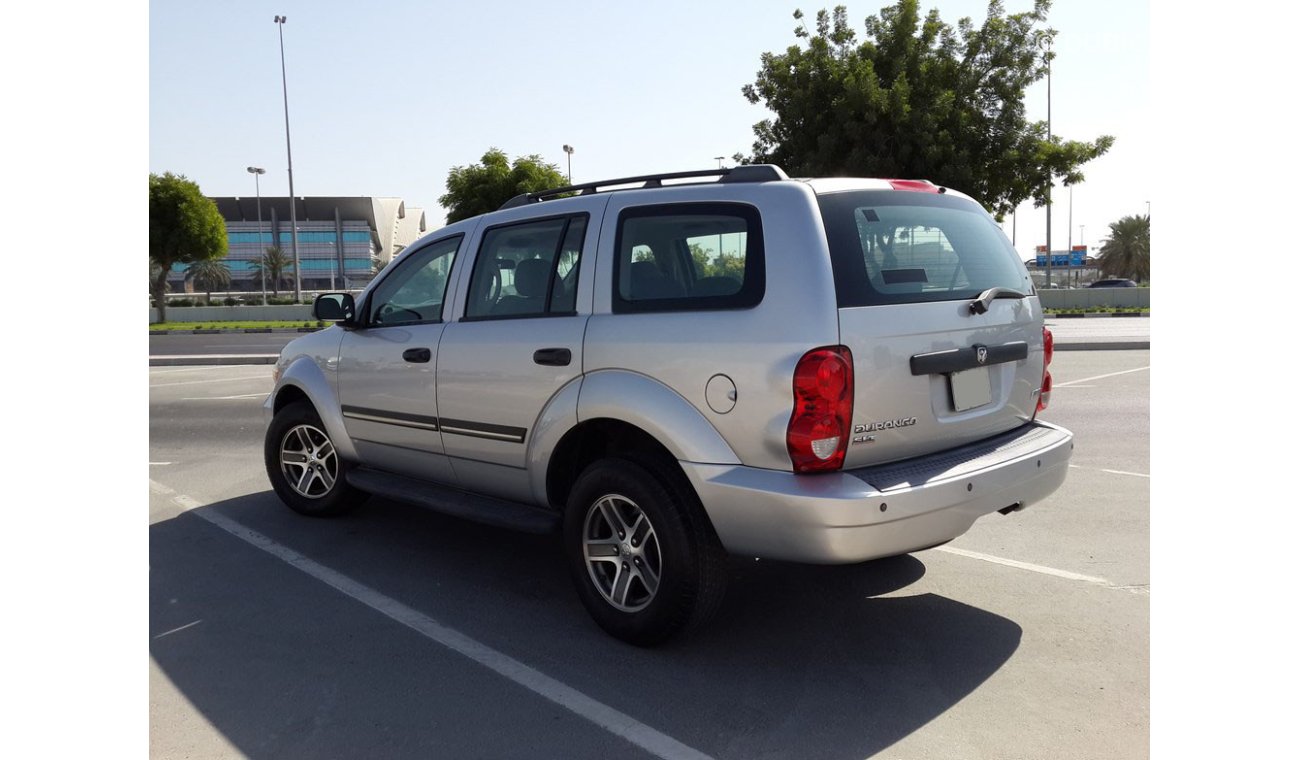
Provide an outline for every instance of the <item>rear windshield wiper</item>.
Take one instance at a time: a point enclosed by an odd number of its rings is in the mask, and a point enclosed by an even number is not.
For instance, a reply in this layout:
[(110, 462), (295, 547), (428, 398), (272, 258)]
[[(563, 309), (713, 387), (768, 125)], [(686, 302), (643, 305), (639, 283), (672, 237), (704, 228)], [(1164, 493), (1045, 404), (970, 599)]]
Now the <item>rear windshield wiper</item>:
[(990, 305), (993, 300), (1003, 298), (1011, 298), (1022, 299), (1026, 297), (1026, 294), (1010, 288), (1002, 287), (993, 287), (986, 290), (978, 297), (969, 304), (970, 314), (982, 314), (987, 312)]

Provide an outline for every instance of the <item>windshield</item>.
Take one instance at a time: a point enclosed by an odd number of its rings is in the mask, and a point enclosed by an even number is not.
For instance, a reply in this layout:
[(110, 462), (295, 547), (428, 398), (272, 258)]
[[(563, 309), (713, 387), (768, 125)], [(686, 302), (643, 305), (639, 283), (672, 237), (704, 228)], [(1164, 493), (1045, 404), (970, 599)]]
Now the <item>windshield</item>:
[(838, 307), (972, 299), (992, 287), (1003, 287), (1029, 294), (1032, 287), (1027, 271), (998, 225), (978, 204), (966, 199), (940, 194), (893, 191), (851, 191), (820, 195), (818, 199), (828, 239), (836, 284)]

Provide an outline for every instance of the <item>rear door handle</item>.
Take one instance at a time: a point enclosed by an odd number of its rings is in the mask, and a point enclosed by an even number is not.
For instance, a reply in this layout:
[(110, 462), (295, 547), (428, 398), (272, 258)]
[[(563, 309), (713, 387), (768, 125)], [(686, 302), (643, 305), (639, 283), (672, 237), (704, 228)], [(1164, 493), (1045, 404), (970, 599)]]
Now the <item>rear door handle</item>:
[(566, 348), (546, 348), (537, 350), (533, 355), (533, 359), (536, 364), (547, 366), (568, 366), (573, 358), (570, 349)]
[(428, 363), (431, 359), (431, 350), (427, 348), (414, 348), (403, 351), (403, 359), (408, 362), (417, 363)]

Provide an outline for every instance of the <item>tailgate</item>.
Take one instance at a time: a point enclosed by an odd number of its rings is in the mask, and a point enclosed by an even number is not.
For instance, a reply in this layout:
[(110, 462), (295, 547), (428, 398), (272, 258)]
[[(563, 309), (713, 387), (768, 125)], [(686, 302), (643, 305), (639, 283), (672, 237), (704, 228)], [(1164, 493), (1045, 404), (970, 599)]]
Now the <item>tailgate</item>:
[[(1041, 308), (1024, 265), (994, 220), (974, 201), (928, 184), (929, 191), (853, 189), (818, 194), (835, 279), (841, 343), (852, 351), (854, 364), (853, 420), (844, 468), (860, 467), (936, 452), (1002, 433), (1032, 420), (1043, 370)], [(899, 183), (894, 186), (927, 188), (926, 183)], [(988, 300), (972, 308), (982, 294), (988, 294)]]
[(955, 447), (1018, 427), (1032, 420), (1042, 377), (1042, 324), (1037, 299), (995, 300), (985, 315), (959, 317), (966, 302), (943, 302), (840, 309), (841, 343), (852, 351), (854, 362), (854, 400), (852, 433), (844, 464), (845, 469), (892, 461)]

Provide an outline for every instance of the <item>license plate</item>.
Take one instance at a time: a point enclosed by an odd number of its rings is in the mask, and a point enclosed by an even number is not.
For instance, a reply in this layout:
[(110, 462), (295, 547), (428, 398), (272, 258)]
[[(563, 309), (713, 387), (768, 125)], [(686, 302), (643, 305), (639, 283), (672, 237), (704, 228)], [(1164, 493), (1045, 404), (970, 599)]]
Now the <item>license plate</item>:
[(991, 402), (991, 385), (988, 367), (979, 367), (970, 370), (954, 372), (950, 374), (950, 385), (953, 404), (956, 411), (963, 411), (982, 406)]

